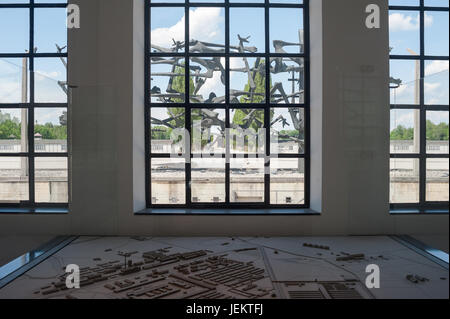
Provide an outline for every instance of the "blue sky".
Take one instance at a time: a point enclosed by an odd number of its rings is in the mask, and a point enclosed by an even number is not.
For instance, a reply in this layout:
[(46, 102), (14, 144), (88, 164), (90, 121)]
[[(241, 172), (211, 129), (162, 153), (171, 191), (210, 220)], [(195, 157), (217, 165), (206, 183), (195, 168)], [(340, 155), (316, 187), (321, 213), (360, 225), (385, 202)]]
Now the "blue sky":
[[(391, 10), (389, 15), (390, 27), (390, 45), (392, 49), (391, 54), (398, 55), (414, 55), (420, 52), (419, 15), (419, 11), (411, 11)], [(425, 16), (424, 32), (425, 40), (425, 55), (449, 56), (449, 27), (448, 12), (438, 12), (426, 11)], [(425, 104), (449, 104), (449, 61), (430, 60), (425, 62)], [(417, 104), (418, 102), (415, 97), (415, 88), (418, 83), (416, 73), (416, 61), (408, 60), (391, 60), (390, 64), (391, 76), (402, 80), (402, 85), (397, 89), (391, 90), (391, 104)], [(406, 110), (391, 111), (391, 130), (400, 125), (412, 127), (414, 122), (413, 117), (414, 112)], [(436, 123), (449, 122), (448, 112), (428, 112), (426, 118)], [(418, 0), (391, 0), (389, 4), (394, 5), (404, 4), (409, 5), (418, 5)], [(426, 0), (425, 6), (448, 5), (448, 0)]]
[[(66, 14), (66, 8), (36, 8), (35, 13), (35, 45), (38, 53), (57, 53), (55, 43), (62, 47), (67, 44)], [(2, 8), (0, 12), (0, 53), (21, 53), (29, 49), (29, 9), (23, 8), (6, 9)], [(66, 80), (66, 70), (59, 58), (40, 58), (35, 60), (35, 102), (67, 102), (66, 96), (56, 82)], [(22, 58), (0, 58), (0, 103), (16, 103), (21, 102)], [(40, 112), (38, 120), (58, 124), (62, 110), (54, 110), (46, 109)], [(35, 3), (64, 3), (64, 0), (36, 0)], [(2, 3), (28, 3), (24, 0), (1, 0)], [(19, 110), (13, 111), (8, 112), (13, 116), (20, 114)], [(1, 112), (6, 113), (6, 109)]]
[[(265, 53), (265, 33), (264, 8), (230, 8), (230, 44), (235, 46), (239, 45), (238, 34), (242, 37), (249, 37), (249, 42), (244, 45), (256, 47), (258, 53)], [(206, 42), (224, 44), (225, 32), (224, 8), (211, 8), (193, 7), (190, 11), (190, 38)], [(184, 8), (154, 8), (151, 15), (152, 19), (151, 29), (152, 33), (152, 43), (168, 48), (172, 43), (172, 39), (179, 41), (184, 41)], [(275, 39), (293, 43), (299, 43), (299, 30), (303, 30), (303, 18), (302, 9), (284, 8), (271, 8), (270, 13), (270, 19), (271, 23), (270, 36), (271, 41)], [(224, 87), (220, 80), (220, 72), (214, 72), (213, 78), (207, 80), (199, 92), (206, 99), (212, 91), (218, 96), (224, 96)], [(230, 82), (231, 89), (243, 90), (248, 81), (248, 77), (243, 72), (232, 72)], [(285, 73), (276, 75), (273, 82), (277, 81), (282, 82), (288, 93), (291, 93), (291, 86), (288, 80), (289, 74)], [(168, 77), (153, 77), (152, 87), (157, 86), (163, 90), (167, 87)], [(231, 58), (230, 63), (230, 69), (242, 68), (245, 66), (242, 58)], [(172, 66), (166, 65), (153, 66), (152, 73), (159, 72), (170, 72)], [(284, 49), (291, 53), (299, 52), (299, 46), (288, 46)], [(255, 58), (248, 58), (249, 66), (254, 66)], [(294, 0), (290, 1), (279, 1), (284, 2), (299, 2)], [(270, 44), (271, 52), (275, 49)], [(225, 64), (224, 58), (221, 65)]]
[[(40, 53), (56, 52), (55, 42), (62, 46), (67, 44), (65, 9), (38, 8), (35, 14), (35, 45)], [(23, 52), (28, 49), (29, 26), (28, 9), (0, 9), (0, 53)], [(419, 52), (418, 12), (404, 11), (390, 11), (390, 45), (393, 49), (392, 54), (411, 54), (407, 49)], [(66, 96), (57, 85), (57, 80), (65, 80), (66, 72), (60, 60), (52, 58), (35, 59), (36, 80), (36, 102), (65, 102)], [(263, 10), (232, 8), (230, 18), (230, 36), (231, 44), (237, 44), (237, 34), (244, 36), (251, 35), (249, 46), (256, 46), (259, 52), (264, 52), (264, 33)], [(191, 13), (191, 38), (218, 43), (224, 43), (224, 10), (215, 8), (204, 8), (202, 13), (195, 7)], [(448, 36), (448, 13), (440, 12), (426, 12), (425, 21), (425, 46), (427, 55), (449, 55)], [(426, 73), (425, 84), (425, 99), (428, 104), (448, 104), (448, 61), (427, 61), (425, 68)], [(21, 102), (21, 58), (0, 59), (0, 103)], [(174, 8), (169, 10), (161, 9), (152, 15), (152, 31), (158, 35), (161, 42), (170, 41), (172, 37), (183, 41), (184, 31), (183, 17), (184, 13), (183, 8)], [(271, 40), (280, 39), (291, 42), (298, 42), (298, 29), (302, 28), (302, 15), (292, 9), (271, 9)], [(400, 78), (404, 84), (398, 90), (391, 90), (391, 103), (414, 103), (415, 65), (414, 61), (391, 61), (391, 74), (396, 78)], [(202, 88), (202, 94), (206, 96), (211, 90), (223, 95), (223, 86), (220, 82), (220, 75), (217, 71), (213, 78)], [(230, 83), (233, 89), (242, 89), (247, 81), (245, 74), (234, 72)], [(407, 125), (410, 120), (410, 111), (403, 114), (397, 114), (395, 122), (391, 121), (392, 126), (399, 124)], [(419, 0), (390, 0), (390, 5), (417, 5)], [(430, 6), (448, 4), (448, 0), (426, 0), (425, 4)], [(291, 88), (286, 76), (277, 75), (276, 81), (283, 81), (285, 88)], [(242, 59), (231, 59), (231, 67), (243, 67)], [(435, 116), (435, 122), (443, 121), (448, 123), (448, 115), (440, 114)], [(36, 0), (37, 3), (64, 3), (66, 0)], [(59, 114), (49, 114), (49, 120), (57, 123)], [(27, 3), (27, 0), (1, 0), (2, 2), (19, 3)], [(302, 2), (298, 0), (275, 0), (272, 2)], [(299, 47), (286, 47), (291, 53)], [(166, 86), (161, 83), (155, 83), (162, 88)], [(261, 0), (254, 0), (248, 2), (261, 2)], [(255, 60), (249, 59), (251, 66)], [(169, 2), (180, 2), (173, 0)]]

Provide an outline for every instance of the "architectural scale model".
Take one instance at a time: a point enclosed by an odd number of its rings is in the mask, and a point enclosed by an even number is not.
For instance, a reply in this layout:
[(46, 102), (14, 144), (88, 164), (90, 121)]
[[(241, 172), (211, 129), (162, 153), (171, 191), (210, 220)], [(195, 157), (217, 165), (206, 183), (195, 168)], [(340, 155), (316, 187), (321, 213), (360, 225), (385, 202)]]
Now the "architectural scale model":
[[(315, 238), (313, 244), (304, 245), (305, 241), (299, 238), (143, 238), (79, 237), (67, 246), (0, 290), (0, 298), (72, 298), (167, 299), (296, 299), (323, 298), (328, 299), (409, 298), (448, 298), (448, 269), (428, 259), (389, 237), (355, 237)], [(370, 264), (379, 265), (381, 273), (381, 286), (378, 290), (366, 288), (366, 267)], [(80, 266), (80, 289), (68, 289), (66, 285), (66, 267), (69, 263)]]

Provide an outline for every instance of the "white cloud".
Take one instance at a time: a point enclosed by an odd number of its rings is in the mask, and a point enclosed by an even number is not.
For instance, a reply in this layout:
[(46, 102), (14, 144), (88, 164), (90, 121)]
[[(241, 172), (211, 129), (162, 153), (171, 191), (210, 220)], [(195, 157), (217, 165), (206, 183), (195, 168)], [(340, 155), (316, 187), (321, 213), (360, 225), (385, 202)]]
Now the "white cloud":
[[(217, 72), (213, 72), (213, 77), (211, 78), (207, 78), (205, 82), (201, 88), (200, 89), (198, 93), (204, 97), (204, 99), (208, 99), (211, 92), (214, 92), (218, 97), (224, 95), (224, 86), (221, 81), (221, 72), (219, 71), (215, 71)], [(225, 59), (223, 58), (222, 57), (221, 62), (224, 67), (225, 64)]]
[(164, 47), (169, 47), (173, 44), (172, 39), (174, 39), (177, 41), (184, 41), (184, 29), (185, 19), (183, 16), (182, 19), (173, 26), (169, 28), (157, 28), (151, 32), (151, 40), (153, 44)]
[(35, 80), (38, 81), (43, 81), (47, 79), (49, 80), (53, 80), (58, 81), (58, 79), (61, 75), (58, 71), (47, 72), (39, 70), (36, 70), (35, 73)]
[(18, 65), (13, 64), (4, 60), (3, 62), (0, 58), (0, 103), (12, 103), (21, 101), (21, 80), (22, 68)]
[(414, 102), (414, 83), (406, 84), (407, 83), (400, 85), (398, 88), (390, 90), (391, 99), (391, 103), (394, 104), (413, 104)]
[(424, 83), (425, 93), (431, 93), (441, 86), (441, 83)]
[[(9, 61), (0, 59), (0, 103), (17, 103), (22, 101), (22, 69), (20, 65)], [(57, 103), (66, 101), (66, 96), (58, 84), (58, 80), (62, 78), (62, 73), (57, 71), (49, 71), (49, 72), (38, 70), (35, 73), (35, 98), (36, 102), (53, 102)], [(28, 98), (30, 93), (28, 92)]]
[[(224, 19), (221, 15), (221, 8), (212, 8), (200, 7), (194, 10), (190, 10), (190, 38), (203, 41), (212, 41), (218, 38), (223, 30)], [(153, 44), (168, 48), (173, 44), (172, 39), (179, 41), (184, 41), (184, 33), (185, 17), (183, 16), (175, 25), (165, 28), (159, 28), (152, 30), (151, 35)]]
[(41, 110), (37, 109), (39, 110), (35, 110), (35, 117), (39, 122), (39, 124), (53, 123), (54, 125), (58, 125), (59, 123), (59, 118), (62, 114), (62, 113), (60, 109), (45, 109)]
[[(415, 17), (411, 15), (407, 15), (403, 13), (393, 13), (389, 15), (389, 27), (390, 31), (405, 31), (418, 30), (420, 25), (420, 21), (419, 14)], [(425, 14), (424, 19), (425, 27), (430, 27), (433, 23), (433, 17), (429, 15)]]
[(220, 16), (222, 8), (205, 8), (201, 7), (194, 10), (190, 10), (190, 38), (205, 41), (210, 41), (215, 39), (223, 31), (222, 28), (224, 22), (224, 18)]
[(21, 87), (17, 84), (18, 83), (2, 81), (0, 78), (0, 103), (9, 103), (20, 102), (21, 100)]
[(434, 19), (433, 21), (433, 16), (429, 15), (425, 13), (424, 18), (424, 25), (425, 27), (429, 27), (432, 26)]
[[(217, 71), (213, 73), (213, 77), (206, 80), (205, 85), (204, 83), (199, 92), (206, 100), (209, 96), (209, 93), (212, 92), (216, 93), (217, 96), (224, 96), (224, 86), (221, 80), (221, 72)], [(242, 58), (230, 58), (230, 69), (244, 68), (245, 64)], [(237, 75), (236, 72), (230, 72), (231, 79)], [(223, 57), (221, 60), (222, 65), (225, 66), (225, 60)]]
[(433, 61), (425, 67), (425, 76), (429, 76), (443, 71), (448, 71), (449, 69), (449, 61), (433, 60), (435, 61)]
[(400, 96), (406, 93), (410, 88), (408, 84), (403, 84), (399, 86), (396, 90), (396, 94), (399, 96)]
[(395, 112), (391, 112), (391, 131), (400, 125), (401, 125), (408, 128), (413, 126), (414, 120), (414, 112), (410, 111), (408, 111), (396, 110)]
[(436, 124), (443, 123), (449, 123), (449, 113), (447, 112), (434, 111), (432, 112), (427, 112), (427, 120), (431, 120), (432, 122)]

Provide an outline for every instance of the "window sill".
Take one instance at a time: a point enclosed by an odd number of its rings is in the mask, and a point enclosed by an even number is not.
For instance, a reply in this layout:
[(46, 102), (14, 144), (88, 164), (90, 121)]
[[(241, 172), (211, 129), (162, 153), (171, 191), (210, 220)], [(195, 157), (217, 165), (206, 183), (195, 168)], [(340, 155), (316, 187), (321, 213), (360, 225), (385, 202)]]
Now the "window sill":
[(50, 214), (48, 215), (61, 214), (66, 214), (70, 213), (68, 207), (36, 207), (32, 208), (28, 207), (0, 207), (0, 215), (8, 214), (15, 215), (45, 215)]
[(391, 209), (390, 212), (391, 215), (448, 215), (449, 213), (449, 209), (423, 209), (405, 208), (401, 209), (397, 208), (399, 209)]
[(153, 215), (181, 215), (202, 216), (215, 215), (238, 216), (254, 215), (261, 216), (298, 215), (309, 215), (320, 216), (320, 213), (310, 209), (279, 209), (275, 208), (271, 209), (187, 209), (183, 208), (179, 209), (175, 208), (171, 209), (167, 208), (148, 208), (135, 213), (135, 215), (146, 215), (144, 216)]

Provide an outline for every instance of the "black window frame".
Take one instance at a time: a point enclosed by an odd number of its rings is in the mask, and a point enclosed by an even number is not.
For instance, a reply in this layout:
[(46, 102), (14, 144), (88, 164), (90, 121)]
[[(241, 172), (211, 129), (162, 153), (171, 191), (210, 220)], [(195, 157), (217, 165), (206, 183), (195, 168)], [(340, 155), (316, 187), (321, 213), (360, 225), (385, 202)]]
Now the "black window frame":
[(427, 153), (426, 134), (426, 111), (444, 111), (449, 112), (449, 105), (439, 105), (425, 104), (425, 96), (424, 92), (425, 86), (425, 65), (426, 61), (440, 60), (449, 61), (449, 56), (425, 55), (425, 13), (430, 11), (437, 12), (449, 12), (448, 4), (442, 7), (432, 6), (425, 6), (425, 0), (419, 0), (419, 5), (414, 6), (408, 5), (389, 5), (389, 14), (393, 11), (409, 11), (419, 13), (419, 21), (420, 25), (419, 32), (419, 37), (420, 51), (419, 55), (409, 55), (389, 54), (389, 61), (398, 60), (420, 61), (420, 69), (419, 86), (420, 90), (419, 95), (419, 104), (390, 104), (390, 110), (406, 110), (420, 110), (419, 129), (419, 143), (420, 149), (419, 153), (390, 153), (390, 159), (406, 158), (419, 160), (419, 203), (390, 203), (391, 213), (449, 213), (449, 201), (443, 201), (435, 202), (426, 200), (426, 165), (427, 159), (438, 158), (449, 158), (449, 154), (439, 154)]
[[(145, 172), (146, 185), (145, 189), (146, 205), (148, 209), (225, 209), (286, 209), (295, 210), (308, 209), (310, 204), (310, 52), (309, 0), (304, 0), (300, 3), (275, 3), (265, 0), (260, 3), (231, 2), (227, 0), (212, 3), (198, 2), (194, 0), (187, 0), (176, 3), (166, 3), (162, 2), (154, 3), (149, 0), (145, 0), (145, 155), (146, 163)], [(191, 110), (201, 108), (225, 109), (225, 114), (226, 127), (230, 127), (230, 110), (237, 107), (229, 102), (230, 75), (229, 62), (230, 57), (250, 57), (261, 57), (268, 61), (273, 57), (298, 57), (304, 59), (304, 103), (298, 104), (271, 104), (267, 97), (265, 104), (245, 104), (245, 108), (254, 109), (264, 109), (264, 126), (266, 130), (270, 125), (270, 108), (277, 108), (298, 107), (304, 109), (304, 137), (305, 145), (303, 154), (277, 154), (277, 158), (303, 158), (305, 170), (304, 175), (304, 204), (298, 205), (270, 204), (270, 174), (264, 174), (264, 202), (258, 203), (236, 203), (230, 202), (230, 161), (225, 160), (225, 203), (197, 203), (193, 201), (190, 187), (191, 173), (191, 163), (186, 160), (185, 169), (185, 192), (186, 204), (152, 204), (151, 179), (151, 158), (169, 158), (170, 154), (151, 153), (151, 134), (150, 109), (154, 107), (182, 107), (186, 109), (185, 122), (185, 127), (191, 134)], [(226, 78), (225, 83), (225, 104), (191, 104), (186, 98), (184, 103), (156, 104), (151, 102), (151, 57), (166, 57), (177, 56), (184, 57), (185, 65), (185, 77), (189, 78), (189, 66), (190, 58), (195, 56), (206, 57), (212, 57), (216, 56), (225, 57)], [(159, 53), (151, 52), (151, 7), (172, 7), (185, 8), (185, 39), (189, 39), (189, 8), (194, 7), (220, 7), (225, 9), (225, 53), (216, 54), (212, 53), (189, 53), (189, 49), (181, 53)], [(265, 8), (265, 53), (236, 53), (230, 52), (230, 8), (253, 8)], [(270, 53), (270, 20), (269, 13), (271, 8), (303, 8), (304, 53), (288, 53), (284, 54)], [(266, 134), (265, 161), (265, 168), (270, 167), (270, 134)], [(227, 150), (221, 157), (227, 159), (235, 157), (230, 153), (228, 141)], [(270, 79), (270, 65), (266, 62), (266, 79)], [(266, 81), (266, 95), (270, 90), (270, 81)], [(185, 92), (189, 92), (189, 81), (185, 81)], [(192, 160), (193, 156), (189, 150), (190, 157)]]
[[(27, 133), (28, 144), (27, 147), (27, 152), (5, 153), (0, 153), (0, 157), (26, 157), (28, 160), (28, 173), (29, 199), (25, 201), (7, 203), (0, 203), (0, 213), (47, 213), (51, 214), (68, 212), (70, 197), (69, 152), (36, 152), (34, 138), (35, 110), (41, 108), (64, 108), (68, 113), (68, 100), (64, 103), (39, 103), (35, 102), (35, 80), (34, 63), (36, 58), (68, 58), (68, 52), (42, 53), (35, 52), (35, 43), (34, 39), (35, 31), (35, 9), (46, 8), (68, 8), (68, 2), (62, 3), (35, 3), (35, 0), (29, 0), (29, 3), (0, 3), (0, 10), (5, 9), (16, 9), (20, 8), (29, 10), (29, 43), (28, 52), (0, 53), (0, 58), (28, 58), (29, 95), (29, 99), (27, 103), (0, 103), (0, 109), (27, 109), (28, 120)], [(67, 169), (68, 173), (68, 201), (65, 203), (48, 203), (35, 201), (35, 158), (53, 158), (58, 157), (67, 158), (68, 165)], [(69, 142), (69, 129), (68, 134), (67, 142)]]

